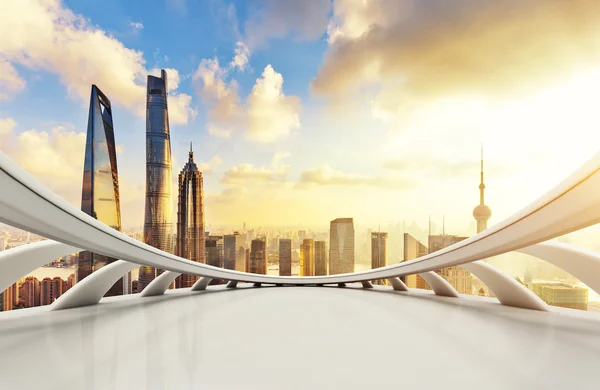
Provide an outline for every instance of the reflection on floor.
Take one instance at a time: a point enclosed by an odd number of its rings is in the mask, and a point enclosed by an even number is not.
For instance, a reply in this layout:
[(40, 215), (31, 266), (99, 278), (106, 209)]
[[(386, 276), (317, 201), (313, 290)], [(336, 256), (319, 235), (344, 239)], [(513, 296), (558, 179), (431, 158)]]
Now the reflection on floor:
[(546, 313), (506, 307), (488, 298), (472, 297), (450, 298), (436, 297), (429, 291), (394, 292), (388, 286), (366, 290), (350, 284), (347, 288), (327, 287), (273, 287), (253, 288), (247, 284), (235, 289), (215, 286), (204, 292), (191, 293), (187, 290), (168, 291), (165, 296), (145, 298), (134, 296), (107, 298), (100, 305), (49, 313), (45, 307), (0, 314), (0, 384), (0, 388), (90, 389), (330, 389), (402, 388), (451, 389), (539, 389), (560, 388), (597, 389), (597, 364), (600, 359), (600, 315), (561, 309)]

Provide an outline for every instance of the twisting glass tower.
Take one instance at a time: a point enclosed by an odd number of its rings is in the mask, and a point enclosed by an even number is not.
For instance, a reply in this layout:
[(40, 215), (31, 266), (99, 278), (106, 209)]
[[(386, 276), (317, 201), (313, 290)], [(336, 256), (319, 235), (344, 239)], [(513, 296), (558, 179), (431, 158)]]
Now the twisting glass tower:
[[(161, 78), (149, 75), (147, 79), (146, 135), (146, 190), (144, 236), (144, 243), (173, 254), (173, 231), (172, 188), (172, 166), (169, 123), (168, 116), (167, 93), (168, 88), (166, 71), (161, 69)], [(162, 270), (156, 270), (152, 267), (142, 266), (139, 272), (139, 291), (143, 290)]]
[[(103, 223), (117, 230), (121, 231), (121, 222), (118, 175), (115, 143), (111, 104), (108, 98), (101, 92), (97, 86), (92, 85), (85, 151), (81, 210)], [(77, 273), (77, 281), (81, 281), (93, 272), (114, 261), (115, 259), (87, 251), (80, 252)], [(123, 283), (122, 278), (107, 292), (107, 296), (123, 294)]]
[[(190, 149), (188, 161), (180, 173), (178, 179), (177, 241), (176, 250), (178, 256), (201, 263), (205, 263), (204, 209), (203, 204), (203, 181), (202, 174), (198, 169), (193, 158), (193, 151), (190, 143)], [(182, 288), (191, 287), (197, 279), (197, 276), (191, 275), (181, 275), (176, 280), (176, 288)]]

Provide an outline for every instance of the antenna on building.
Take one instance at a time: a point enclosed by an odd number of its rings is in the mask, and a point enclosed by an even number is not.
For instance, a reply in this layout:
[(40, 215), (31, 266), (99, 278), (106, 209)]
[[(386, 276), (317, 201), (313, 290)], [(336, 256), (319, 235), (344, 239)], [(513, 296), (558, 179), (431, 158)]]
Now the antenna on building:
[(429, 217), (428, 222), (428, 236), (431, 236), (431, 217), (429, 214), (428, 219)]
[(445, 215), (443, 215), (443, 225), (442, 236), (445, 236)]

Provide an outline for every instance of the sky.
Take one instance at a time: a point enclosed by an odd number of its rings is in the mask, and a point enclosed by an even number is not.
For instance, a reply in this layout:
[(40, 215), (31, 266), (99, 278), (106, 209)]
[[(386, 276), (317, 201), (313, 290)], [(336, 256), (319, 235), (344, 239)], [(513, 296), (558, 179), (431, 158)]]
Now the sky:
[(445, 214), (446, 233), (474, 234), (472, 210), (478, 203), (480, 144), (484, 144), (486, 201), (493, 213), (490, 224), (500, 222), (550, 189), (600, 150), (600, 3), (596, 0), (426, 0), (313, 0), (295, 1), (261, 0), (238, 1), (222, 0), (89, 1), (81, 0), (0, 0), (0, 150), (70, 203), (80, 206), (84, 146), (91, 84), (95, 84), (111, 99), (118, 155), (123, 228), (140, 228), (143, 224), (145, 177), (145, 77), (166, 68), (169, 80), (169, 108), (174, 178), (186, 162), (190, 141), (204, 178), (206, 224), (214, 226), (327, 226), (331, 219), (354, 216), (357, 225), (374, 227), (401, 220), (426, 226), (429, 215), (439, 223)]

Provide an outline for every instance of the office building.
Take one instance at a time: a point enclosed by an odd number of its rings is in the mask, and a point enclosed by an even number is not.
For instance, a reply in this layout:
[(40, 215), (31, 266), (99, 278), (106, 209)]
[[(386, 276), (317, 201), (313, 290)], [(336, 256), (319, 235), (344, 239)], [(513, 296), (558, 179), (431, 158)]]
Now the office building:
[(250, 248), (240, 248), (240, 253), (244, 252), (245, 254), (244, 263), (244, 267), (245, 271), (243, 272), (250, 272)]
[[(178, 176), (178, 200), (177, 223), (177, 248), (176, 255), (200, 263), (205, 263), (206, 254), (204, 227), (203, 184), (203, 178), (194, 161), (193, 151), (191, 145), (188, 157), (188, 161)], [(175, 282), (176, 288), (185, 288), (192, 287), (198, 278), (196, 275), (184, 275), (178, 276)]]
[[(161, 77), (147, 76), (146, 132), (146, 190), (145, 205), (144, 238), (145, 243), (161, 250), (172, 253), (174, 244), (173, 237), (172, 182), (172, 163), (167, 98), (168, 93), (167, 75), (165, 70), (161, 70)], [(148, 266), (141, 266), (139, 272), (139, 283), (138, 288), (141, 292), (161, 271)]]
[[(371, 269), (377, 269), (375, 268), (385, 267), (387, 264), (387, 243), (388, 233), (382, 232), (371, 232)], [(386, 280), (379, 279), (379, 280), (373, 280), (373, 284), (386, 285)]]
[(123, 295), (133, 294), (132, 287), (132, 272), (130, 271), (124, 275), (123, 280)]
[[(428, 248), (415, 238), (408, 233), (404, 233), (403, 237), (404, 241), (403, 257), (403, 261), (408, 261), (413, 260), (428, 254)], [(419, 274), (410, 274), (412, 275), (407, 275), (401, 278), (409, 288), (431, 289), (425, 280)]]
[[(216, 267), (223, 268), (224, 266), (224, 243), (223, 236), (212, 235), (205, 238), (205, 242), (206, 264)], [(209, 284), (211, 285), (222, 284), (225, 282), (221, 279), (212, 279)]]
[(205, 238), (205, 242), (206, 264), (216, 267), (224, 268), (224, 243), (223, 236), (212, 235)]
[(315, 264), (315, 244), (313, 239), (307, 239), (305, 238), (302, 243), (300, 247), (300, 276), (314, 276)]
[(283, 239), (279, 239), (279, 276), (291, 276), (292, 258), (292, 239), (285, 239), (281, 238)]
[(46, 277), (41, 281), (40, 292), (40, 305), (48, 305), (54, 302), (57, 298), (61, 296), (63, 292), (63, 280), (59, 277), (50, 278)]
[(484, 192), (485, 188), (484, 179), (483, 147), (482, 145), (481, 154), (481, 160), (480, 183), (479, 187), (480, 193), (480, 201), (479, 205), (474, 208), (473, 212), (473, 216), (477, 223), (477, 234), (487, 229), (487, 223), (491, 216), (492, 215), (491, 210), (484, 202)]
[(588, 306), (588, 289), (586, 288), (566, 283), (545, 281), (536, 281), (531, 284), (531, 290), (549, 305), (580, 310), (587, 310)]
[(246, 236), (236, 231), (233, 234), (224, 236), (224, 263), (223, 267), (227, 269), (236, 270), (242, 272), (247, 272), (246, 261)]
[(314, 244), (314, 276), (327, 276), (327, 256), (326, 241), (315, 241)]
[(0, 294), (0, 307), (1, 311), (9, 311), (13, 309), (14, 299), (14, 294), (18, 294), (18, 290), (19, 289), (15, 290), (15, 284), (13, 284)]
[(22, 294), (24, 303), (24, 307), (35, 307), (40, 305), (40, 283), (35, 277), (31, 277), (31, 276), (24, 279), (22, 286)]
[[(115, 140), (111, 104), (108, 98), (101, 92), (97, 86), (93, 84), (91, 92), (84, 161), (81, 210), (99, 221), (116, 230), (121, 231), (120, 197)], [(79, 255), (77, 271), (77, 281), (80, 281), (102, 267), (115, 261), (116, 259), (87, 251), (81, 251)], [(104, 296), (123, 295), (123, 279), (119, 279)]]
[(332, 275), (354, 272), (355, 254), (354, 250), (355, 240), (355, 232), (352, 218), (339, 218), (330, 222), (329, 274)]
[[(451, 266), (453, 267), (444, 268), (438, 271), (436, 271), (454, 287), (459, 294), (472, 294), (473, 286), (473, 278), (471, 273), (463, 268), (458, 266)], [(429, 235), (429, 253), (432, 253), (457, 243), (468, 238), (459, 236), (442, 234), (444, 235)]]
[(249, 271), (247, 272), (258, 274), (266, 274), (267, 266), (267, 258), (266, 243), (266, 239), (255, 239), (251, 241), (251, 245)]

